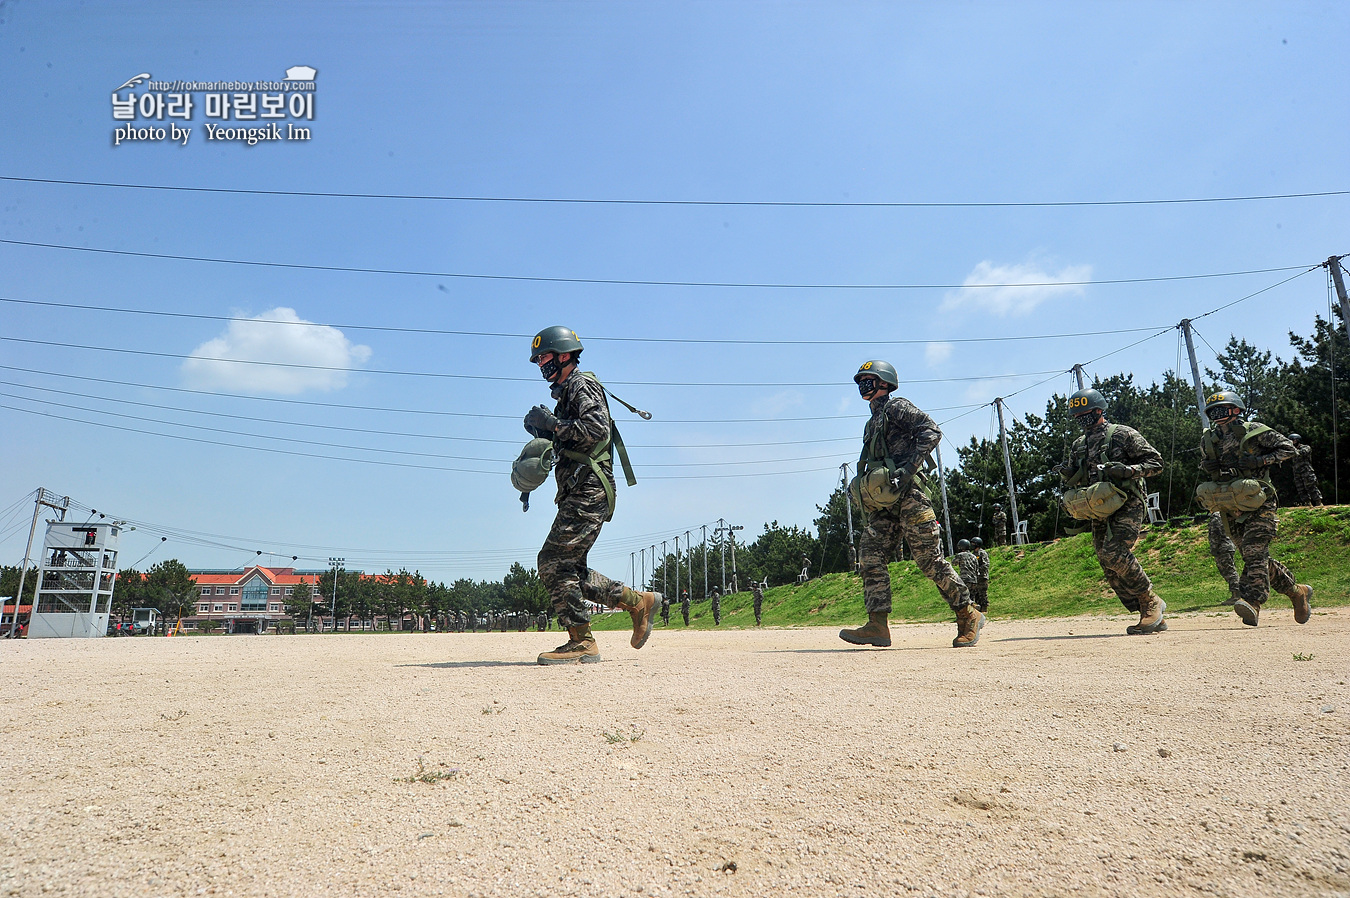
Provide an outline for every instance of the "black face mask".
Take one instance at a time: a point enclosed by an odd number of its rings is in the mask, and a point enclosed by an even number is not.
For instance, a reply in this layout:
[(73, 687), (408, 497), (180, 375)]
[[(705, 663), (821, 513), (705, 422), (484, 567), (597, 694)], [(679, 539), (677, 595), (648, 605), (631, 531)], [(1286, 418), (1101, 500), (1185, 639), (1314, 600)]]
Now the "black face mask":
[(541, 374), (546, 381), (553, 382), (555, 378), (561, 370), (561, 365), (555, 355), (555, 357), (544, 364), (540, 368)]
[(867, 399), (879, 389), (880, 385), (879, 379), (872, 377), (863, 377), (858, 379), (857, 384), (861, 398)]
[(1076, 419), (1082, 429), (1086, 430), (1098, 424), (1102, 419), (1102, 413), (1098, 409), (1091, 412), (1077, 416)]

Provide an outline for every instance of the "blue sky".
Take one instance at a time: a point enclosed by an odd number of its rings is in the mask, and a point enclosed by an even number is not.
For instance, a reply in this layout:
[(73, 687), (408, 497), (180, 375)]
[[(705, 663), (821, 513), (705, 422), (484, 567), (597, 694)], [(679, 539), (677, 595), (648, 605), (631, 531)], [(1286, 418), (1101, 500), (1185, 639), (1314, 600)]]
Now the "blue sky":
[[(888, 358), (907, 382), (900, 391), (946, 424), (944, 451), (991, 430), (991, 399), (1007, 395), (1010, 413), (1041, 412), (1078, 361), (1100, 376), (1127, 371), (1146, 384), (1177, 364), (1175, 331), (1118, 352), (1154, 331), (971, 344), (973, 338), (1165, 328), (1278, 283), (1349, 247), (1350, 195), (1190, 204), (1011, 206), (1320, 193), (1350, 190), (1343, 10), (1333, 3), (510, 3), (0, 3), (0, 177), (18, 179), (312, 193), (535, 199), (701, 201), (712, 205), (286, 196), (131, 189), (0, 179), (0, 301), (0, 510), (40, 486), (136, 524), (122, 555), (228, 569), (258, 560), (321, 568), (333, 554), (369, 571), (408, 566), (438, 580), (500, 577), (514, 560), (530, 566), (551, 520), (551, 486), (523, 516), (504, 472), (526, 437), (518, 418), (548, 392), (527, 360), (529, 335), (556, 323), (578, 330), (588, 368), (655, 419), (647, 423), (613, 406), (639, 474), (591, 558), (596, 568), (626, 576), (632, 551), (722, 517), (756, 532), (766, 520), (808, 526), (857, 448), (865, 411), (850, 378), (863, 359)], [(140, 72), (156, 80), (280, 80), (296, 64), (317, 68), (311, 139), (257, 144), (206, 140), (205, 96), (196, 92), (188, 142), (113, 142), (112, 91)], [(1317, 270), (1197, 322), (1202, 367), (1233, 333), (1288, 358), (1287, 330), (1305, 333), (1327, 306), (1326, 276)], [(31, 504), (0, 511), (0, 560), (20, 561)], [(1130, 280), (1289, 268), (1260, 274), (1119, 284), (963, 289), (958, 285)], [(426, 274), (390, 274), (191, 261), (33, 245)], [(681, 286), (589, 281), (791, 286)], [(310, 366), (221, 364), (219, 358)]]

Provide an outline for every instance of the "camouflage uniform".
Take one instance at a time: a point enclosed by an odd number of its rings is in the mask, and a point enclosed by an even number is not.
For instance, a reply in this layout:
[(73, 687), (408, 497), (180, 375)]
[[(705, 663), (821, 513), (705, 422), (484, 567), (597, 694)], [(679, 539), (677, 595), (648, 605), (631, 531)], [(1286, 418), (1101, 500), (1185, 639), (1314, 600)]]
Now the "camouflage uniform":
[(756, 623), (757, 626), (761, 625), (763, 601), (764, 596), (762, 586), (758, 583), (754, 583), (752, 588), (753, 604), (753, 610)]
[(711, 597), (711, 608), (715, 625), (720, 625), (721, 611), (720, 605), (721, 603), (721, 594), (719, 589), (714, 588)]
[[(1133, 554), (1146, 514), (1141, 480), (1123, 481), (1117, 485), (1130, 496), (1123, 506), (1105, 521), (1091, 521), (1094, 550), (1108, 582), (1127, 610), (1139, 613), (1141, 600), (1152, 591), (1151, 581)], [(1137, 431), (1125, 425), (1109, 425), (1104, 420), (1088, 429), (1072, 446), (1068, 470), (1077, 471), (1086, 464), (1087, 472), (1079, 487), (1105, 479), (1104, 473), (1097, 470), (1109, 427), (1113, 433), (1111, 444), (1106, 450), (1106, 460), (1133, 466), (1143, 478), (1153, 476), (1162, 471), (1163, 463), (1160, 453)]]
[[(1278, 499), (1271, 488), (1270, 497), (1258, 511), (1235, 515), (1226, 515), (1228, 528), (1244, 561), (1238, 587), (1241, 599), (1254, 606), (1264, 604), (1272, 588), (1294, 600), (1298, 594), (1296, 580), (1287, 567), (1269, 556), (1269, 545), (1276, 535)], [(1242, 422), (1228, 425), (1216, 425), (1211, 431), (1220, 470), (1240, 470), (1240, 451), (1244, 428)], [(1285, 436), (1273, 430), (1267, 430), (1250, 438), (1247, 443), (1247, 453), (1264, 455), (1272, 465), (1289, 460), (1297, 455), (1297, 449)], [(1264, 479), (1263, 471), (1242, 471), (1240, 476)]]
[(1232, 600), (1240, 599), (1239, 576), (1235, 562), (1236, 546), (1224, 529), (1222, 515), (1216, 512), (1210, 514), (1207, 525), (1209, 546), (1219, 572), (1229, 587)]
[[(538, 573), (549, 594), (560, 628), (587, 627), (590, 619), (586, 601), (615, 608), (623, 595), (623, 584), (588, 568), (587, 557), (609, 515), (606, 491), (589, 464), (568, 458), (558, 451), (555, 467), (557, 515), (538, 557)], [(575, 370), (566, 380), (550, 389), (557, 403), (554, 412), (558, 420), (554, 437), (555, 448), (572, 450), (585, 455), (610, 437), (611, 417), (603, 388), (591, 375)], [(613, 485), (612, 464), (607, 460), (599, 466)]]
[(1007, 516), (1002, 507), (997, 507), (993, 513), (992, 528), (992, 533), (995, 545), (1000, 546), (1008, 545)]
[(1296, 447), (1297, 455), (1292, 462), (1293, 470), (1293, 478), (1300, 506), (1322, 506), (1323, 501), (1316, 473), (1311, 463), (1311, 447), (1299, 443)]
[(990, 568), (990, 556), (982, 547), (974, 550), (978, 563), (977, 578), (974, 586), (970, 587), (972, 601), (981, 612), (988, 611), (988, 580)]
[(688, 591), (682, 591), (680, 605), (683, 622), (686, 627), (689, 625), (691, 603)]
[(662, 596), (660, 615), (664, 625), (668, 625), (670, 612), (671, 601), (669, 596), (663, 593)]
[[(863, 579), (865, 606), (868, 613), (889, 613), (892, 609), (892, 595), (888, 564), (891, 557), (898, 554), (903, 540), (908, 546), (921, 571), (932, 581), (952, 609), (959, 610), (971, 604), (969, 592), (944, 555), (941, 545), (939, 524), (932, 506), (925, 493), (912, 483), (898, 502), (889, 508), (869, 513), (860, 541), (860, 566)], [(864, 446), (870, 446), (875, 429), (881, 426), (886, 451), (899, 468), (916, 469), (938, 444), (942, 434), (933, 419), (901, 396), (875, 396), (869, 403), (873, 414), (864, 431)]]
[(952, 558), (953, 566), (966, 586), (972, 593), (979, 578), (979, 558), (973, 551), (963, 551), (958, 553)]

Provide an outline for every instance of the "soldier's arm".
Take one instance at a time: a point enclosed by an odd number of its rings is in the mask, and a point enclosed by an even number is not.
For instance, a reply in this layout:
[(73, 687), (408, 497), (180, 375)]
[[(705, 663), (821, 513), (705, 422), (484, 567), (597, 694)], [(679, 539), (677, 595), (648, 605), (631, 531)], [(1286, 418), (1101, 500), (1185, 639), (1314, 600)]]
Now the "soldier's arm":
[(1163, 460), (1161, 454), (1138, 432), (1131, 429), (1123, 432), (1127, 440), (1125, 455), (1143, 478), (1151, 477), (1160, 473), (1163, 468)]
[(1288, 438), (1274, 430), (1269, 430), (1252, 439), (1263, 456), (1262, 461), (1267, 466), (1282, 463), (1298, 455), (1298, 449)]
[(559, 408), (560, 413), (572, 413), (576, 417), (564, 417), (560, 414), (557, 422), (556, 439), (577, 451), (586, 452), (609, 437), (611, 426), (610, 416), (605, 402), (603, 390), (599, 383), (588, 377), (574, 375), (578, 380), (567, 408)]
[(938, 445), (941, 439), (941, 431), (931, 417), (904, 398), (895, 398), (887, 405), (886, 410), (890, 426), (888, 430), (892, 433), (902, 433), (907, 435), (912, 442), (912, 448), (900, 455), (895, 456), (895, 463), (911, 471), (916, 470), (921, 460), (930, 454)]

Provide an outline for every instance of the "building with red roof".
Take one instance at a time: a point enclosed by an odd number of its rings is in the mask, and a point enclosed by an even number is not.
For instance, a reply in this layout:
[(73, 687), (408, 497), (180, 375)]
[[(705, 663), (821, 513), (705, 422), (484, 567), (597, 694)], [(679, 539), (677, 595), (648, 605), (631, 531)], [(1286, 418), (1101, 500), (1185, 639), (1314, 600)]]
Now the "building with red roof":
[(260, 633), (292, 619), (285, 609), (293, 588), (302, 583), (308, 584), (313, 592), (317, 593), (319, 579), (325, 571), (298, 571), (293, 568), (274, 568), (255, 566), (242, 571), (201, 570), (189, 572), (200, 591), (195, 618), (183, 621), (186, 627), (199, 628), (203, 621), (215, 621), (227, 632), (245, 632)]

